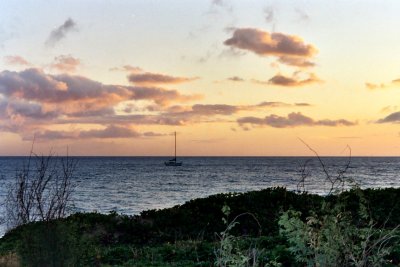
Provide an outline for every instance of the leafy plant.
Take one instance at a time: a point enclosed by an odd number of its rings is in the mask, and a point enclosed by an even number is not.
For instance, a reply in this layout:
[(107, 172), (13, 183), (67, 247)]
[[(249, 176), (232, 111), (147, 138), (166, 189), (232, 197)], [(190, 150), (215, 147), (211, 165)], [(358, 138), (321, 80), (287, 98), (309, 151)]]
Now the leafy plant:
[[(311, 211), (310, 215), (304, 218), (301, 212), (292, 209), (288, 210), (281, 215), (278, 223), (280, 227), (280, 233), (286, 237), (291, 245), (289, 249), (297, 261), (308, 266), (324, 266), (328, 267), (345, 266), (355, 266), (359, 267), (374, 266), (381, 266), (391, 264), (387, 257), (393, 250), (398, 241), (397, 230), (399, 226), (389, 229), (385, 229), (385, 224), (378, 226), (374, 221), (368, 211), (368, 202), (362, 191), (354, 180), (344, 175), (349, 167), (351, 158), (351, 149), (348, 163), (338, 171), (336, 176), (332, 176), (328, 171), (323, 161), (314, 149), (301, 140), (316, 156), (325, 175), (325, 179), (330, 184), (328, 195), (322, 203), (320, 210)], [(358, 206), (353, 213), (346, 210), (347, 199), (344, 191), (350, 185), (357, 199)], [(306, 164), (310, 161), (307, 161), (301, 171), (301, 180), (298, 188), (304, 188), (304, 182), (310, 173), (306, 171)]]
[(215, 265), (223, 267), (228, 266), (232, 267), (251, 266), (257, 266), (257, 258), (258, 252), (256, 248), (249, 248), (246, 250), (241, 249), (240, 244), (242, 238), (232, 235), (231, 231), (235, 226), (239, 224), (238, 218), (247, 215), (251, 216), (258, 224), (261, 227), (258, 222), (254, 215), (250, 213), (243, 213), (237, 216), (231, 221), (229, 223), (228, 219), (231, 211), (229, 205), (224, 205), (222, 209), (223, 216), (222, 221), (227, 228), (218, 235), (219, 239), (219, 247), (216, 252), (216, 256)]

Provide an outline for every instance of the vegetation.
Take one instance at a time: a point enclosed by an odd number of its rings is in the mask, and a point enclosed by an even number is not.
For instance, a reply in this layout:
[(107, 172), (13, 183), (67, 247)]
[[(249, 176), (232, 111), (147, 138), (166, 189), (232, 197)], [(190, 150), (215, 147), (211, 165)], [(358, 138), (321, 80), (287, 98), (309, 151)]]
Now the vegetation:
[(51, 153), (47, 156), (38, 156), (31, 151), (30, 155), (21, 170), (16, 172), (14, 183), (9, 186), (6, 201), (6, 217), (7, 223), (10, 228), (36, 221), (49, 221), (65, 217), (73, 188), (71, 181), (76, 164), (76, 161), (72, 160), (68, 157), (56, 157)]
[[(305, 225), (314, 229), (321, 229), (320, 239), (331, 236), (330, 231), (338, 229), (345, 230), (353, 235), (343, 234), (354, 243), (345, 242), (354, 253), (363, 249), (353, 244), (361, 244), (368, 239), (370, 244), (389, 233), (397, 232), (396, 226), (400, 224), (400, 189), (377, 189), (353, 190), (329, 197), (291, 192), (283, 188), (270, 188), (264, 190), (238, 194), (217, 194), (204, 199), (192, 200), (182, 205), (167, 209), (143, 211), (139, 216), (129, 216), (116, 214), (80, 213), (48, 222), (33, 222), (16, 228), (8, 232), (0, 241), (0, 254), (7, 258), (14, 254), (24, 266), (208, 266), (215, 265), (224, 266), (218, 259), (222, 259), (221, 247), (226, 258), (240, 256), (250, 258), (243, 266), (305, 266), (304, 254), (300, 254), (298, 249), (302, 244), (294, 245), (290, 232), (294, 233)], [(400, 263), (400, 248), (394, 238), (384, 242), (385, 248), (378, 254), (370, 255), (381, 255), (387, 266), (395, 266)], [(335, 206), (339, 199), (343, 205), (340, 210), (346, 210), (346, 215), (339, 224), (332, 222), (333, 217), (326, 213), (328, 205)], [(325, 244), (340, 244), (330, 241), (312, 251), (315, 259), (324, 258), (324, 251), (330, 247)], [(286, 216), (288, 222), (297, 222), (300, 226), (293, 231), (282, 226)], [(370, 224), (360, 212), (360, 206), (364, 205), (368, 210), (369, 217), (374, 221)], [(357, 265), (349, 261), (349, 266), (379, 266), (371, 259), (367, 265)], [(258, 221), (249, 216), (237, 216), (247, 212), (251, 213)], [(31, 238), (28, 243), (24, 237), (29, 231)], [(226, 205), (230, 207), (229, 215), (225, 207), (224, 212), (220, 209)], [(43, 235), (43, 228), (50, 231), (48, 235)], [(324, 227), (312, 228), (314, 225), (321, 225), (321, 221)], [(230, 262), (225, 262), (225, 266), (235, 266)], [(339, 255), (336, 251), (326, 256)], [(364, 195), (361, 202), (360, 191)], [(221, 240), (223, 231), (226, 236)], [(355, 257), (362, 254), (353, 253)], [(288, 210), (295, 210), (295, 214)]]

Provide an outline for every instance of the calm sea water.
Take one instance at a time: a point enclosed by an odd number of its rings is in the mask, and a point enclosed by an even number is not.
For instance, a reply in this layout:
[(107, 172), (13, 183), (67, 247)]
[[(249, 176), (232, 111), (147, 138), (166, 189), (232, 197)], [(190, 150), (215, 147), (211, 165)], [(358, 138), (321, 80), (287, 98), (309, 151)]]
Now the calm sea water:
[[(138, 214), (143, 210), (170, 207), (195, 198), (205, 197), (212, 194), (230, 192), (243, 192), (253, 190), (258, 190), (269, 187), (282, 186), (295, 191), (297, 183), (300, 178), (300, 168), (308, 158), (304, 157), (185, 157), (179, 159), (183, 161), (183, 167), (167, 167), (162, 163), (169, 158), (157, 157), (75, 157), (78, 163), (73, 180), (76, 186), (73, 195), (74, 211), (96, 211), (104, 213), (111, 211), (128, 214)], [(353, 178), (363, 187), (400, 187), (400, 158), (379, 158), (353, 157), (346, 176)], [(19, 169), (27, 159), (23, 157), (0, 157), (0, 174), (3, 178), (3, 185), (0, 190), (0, 198), (4, 198), (6, 191), (6, 186), (15, 176), (15, 171)], [(306, 183), (307, 190), (312, 193), (325, 194), (328, 187), (318, 162), (315, 158), (310, 164), (310, 176)], [(322, 158), (332, 176), (344, 167), (348, 158)]]

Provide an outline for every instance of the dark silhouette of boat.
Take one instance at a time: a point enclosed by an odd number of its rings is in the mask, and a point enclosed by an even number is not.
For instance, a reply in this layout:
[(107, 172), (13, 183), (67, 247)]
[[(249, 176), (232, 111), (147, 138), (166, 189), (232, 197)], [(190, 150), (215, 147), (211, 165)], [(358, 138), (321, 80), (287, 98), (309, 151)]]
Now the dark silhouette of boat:
[(182, 162), (178, 162), (177, 160), (176, 153), (176, 132), (174, 132), (175, 140), (175, 151), (174, 158), (164, 162), (165, 166), (182, 166)]

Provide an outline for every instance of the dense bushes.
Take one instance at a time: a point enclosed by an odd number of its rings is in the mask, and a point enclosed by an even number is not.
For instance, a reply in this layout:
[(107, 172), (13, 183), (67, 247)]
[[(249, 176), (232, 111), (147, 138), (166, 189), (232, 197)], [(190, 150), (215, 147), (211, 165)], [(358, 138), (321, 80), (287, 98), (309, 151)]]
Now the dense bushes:
[[(224, 205), (230, 206), (230, 213), (226, 220), (230, 221), (239, 214), (246, 212), (253, 214), (261, 225), (246, 216), (242, 216), (237, 219), (238, 224), (229, 231), (230, 235), (239, 237), (237, 244), (244, 250), (252, 246), (258, 249), (258, 263), (263, 265), (275, 262), (285, 266), (300, 266), (290, 249), (290, 237), (280, 235), (278, 222), (286, 210), (292, 209), (298, 212), (296, 216), (291, 216), (302, 222), (313, 216), (320, 219), (324, 215), (323, 203), (336, 203), (338, 196), (321, 197), (316, 195), (297, 194), (278, 187), (240, 194), (219, 194), (203, 199), (192, 200), (180, 206), (162, 210), (151, 210), (142, 212), (140, 216), (129, 216), (112, 213), (106, 215), (95, 213), (77, 213), (66, 218), (48, 222), (36, 222), (19, 227), (7, 233), (0, 241), (0, 254), (5, 255), (13, 251), (18, 253), (21, 262), (26, 266), (44, 266), (44, 261), (51, 261), (53, 266), (84, 266), (109, 265), (142, 266), (209, 266), (215, 261), (217, 249), (220, 244), (216, 233), (222, 233), (227, 227), (221, 219), (225, 216), (221, 210)], [(376, 226), (394, 227), (400, 223), (400, 189), (367, 189), (362, 191), (368, 204), (368, 208)], [(349, 216), (344, 222), (355, 227), (360, 225), (362, 215), (359, 211), (360, 199), (355, 191), (350, 191), (341, 194), (341, 201)], [(399, 247), (389, 254), (396, 263)]]

